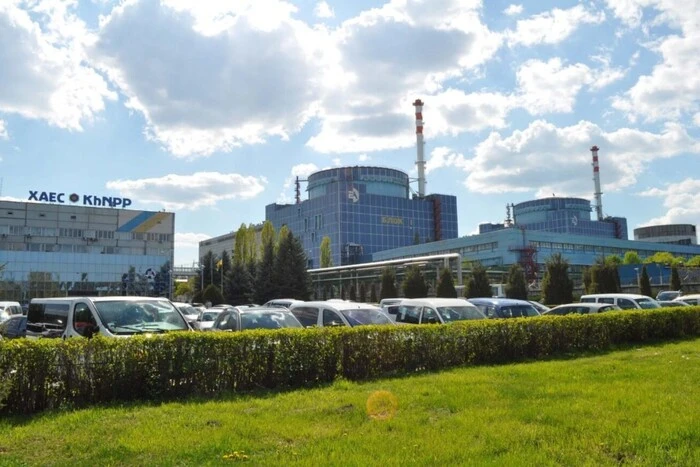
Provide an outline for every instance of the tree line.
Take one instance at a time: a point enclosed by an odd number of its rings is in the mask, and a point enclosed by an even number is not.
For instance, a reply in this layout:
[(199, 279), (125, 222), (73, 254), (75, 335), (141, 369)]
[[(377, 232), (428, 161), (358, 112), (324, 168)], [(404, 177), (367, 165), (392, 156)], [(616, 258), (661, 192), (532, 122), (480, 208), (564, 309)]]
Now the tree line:
[(300, 239), (292, 234), (285, 225), (277, 233), (270, 221), (266, 221), (260, 229), (243, 224), (236, 233), (232, 259), (225, 250), (220, 257), (209, 251), (200, 260), (200, 272), (187, 283), (179, 283), (176, 290), (176, 296), (191, 296), (193, 302), (239, 305), (254, 303), (261, 304), (276, 298), (292, 298), (302, 300), (309, 300), (311, 293), (310, 280), (307, 270), (307, 258)]

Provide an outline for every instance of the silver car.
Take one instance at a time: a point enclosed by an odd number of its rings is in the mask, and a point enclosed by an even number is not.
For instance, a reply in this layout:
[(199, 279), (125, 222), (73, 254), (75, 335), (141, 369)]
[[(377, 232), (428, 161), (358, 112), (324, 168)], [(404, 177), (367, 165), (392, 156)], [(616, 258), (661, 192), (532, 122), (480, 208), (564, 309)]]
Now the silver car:
[(272, 307), (268, 308), (260, 307), (255, 308), (247, 307), (230, 307), (225, 309), (218, 315), (211, 328), (212, 331), (240, 331), (256, 329), (302, 328), (303, 327), (290, 311), (279, 307)]

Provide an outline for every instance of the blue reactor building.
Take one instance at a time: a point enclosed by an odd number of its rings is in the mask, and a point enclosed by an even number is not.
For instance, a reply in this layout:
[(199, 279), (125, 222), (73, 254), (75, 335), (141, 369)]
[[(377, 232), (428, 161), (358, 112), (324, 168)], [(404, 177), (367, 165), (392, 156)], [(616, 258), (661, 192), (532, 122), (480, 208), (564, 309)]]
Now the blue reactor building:
[(457, 200), (455, 196), (442, 194), (412, 195), (407, 174), (399, 170), (389, 168), (365, 166), (332, 168), (315, 172), (308, 177), (306, 190), (309, 198), (302, 201), (299, 194), (299, 181), (297, 181), (297, 195), (296, 204), (271, 204), (266, 206), (265, 218), (272, 223), (276, 231), (286, 225), (292, 233), (300, 238), (308, 258), (308, 268), (320, 268), (320, 246), (324, 237), (329, 237), (333, 266), (339, 266), (369, 262), (375, 253), (402, 247), (458, 238)]

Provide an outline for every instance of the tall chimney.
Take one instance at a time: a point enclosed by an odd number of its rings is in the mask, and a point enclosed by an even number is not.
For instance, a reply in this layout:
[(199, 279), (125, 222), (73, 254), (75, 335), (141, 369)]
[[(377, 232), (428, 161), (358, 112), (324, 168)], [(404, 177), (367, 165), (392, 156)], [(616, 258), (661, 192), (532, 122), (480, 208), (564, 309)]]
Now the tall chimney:
[(599, 161), (598, 156), (598, 152), (599, 148), (597, 146), (593, 146), (590, 150), (592, 154), (593, 176), (594, 183), (595, 189), (594, 195), (596, 207), (597, 221), (603, 221), (602, 194), (600, 184)]
[(422, 198), (425, 196), (425, 169), (424, 150), (423, 127), (422, 109), (424, 104), (420, 99), (416, 99), (413, 104), (415, 108), (416, 130), (417, 152), (417, 158), (416, 163), (418, 174), (418, 196)]

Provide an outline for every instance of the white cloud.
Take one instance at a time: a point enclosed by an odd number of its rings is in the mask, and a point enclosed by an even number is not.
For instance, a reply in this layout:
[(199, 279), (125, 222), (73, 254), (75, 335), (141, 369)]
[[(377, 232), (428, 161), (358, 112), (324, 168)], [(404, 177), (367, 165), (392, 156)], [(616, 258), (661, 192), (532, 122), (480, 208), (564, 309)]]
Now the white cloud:
[[(321, 130), (306, 143), (313, 149), (325, 153), (352, 153), (409, 147), (414, 144), (414, 121), (411, 103), (417, 98), (426, 99), (432, 106), (436, 102), (430, 98), (441, 93), (446, 80), (460, 77), (475, 70), (491, 58), (502, 44), (501, 36), (490, 31), (481, 21), (481, 3), (477, 1), (442, 0), (431, 2), (393, 0), (380, 8), (366, 11), (355, 18), (344, 22), (332, 36), (337, 48), (336, 63), (342, 80), (327, 87), (320, 106)], [(431, 116), (426, 125), (426, 135), (437, 129)]]
[(699, 112), (695, 114), (693, 118), (693, 122), (696, 126), (700, 127), (700, 112)]
[(213, 206), (220, 200), (236, 199), (245, 200), (255, 197), (264, 191), (266, 181), (263, 177), (245, 176), (236, 173), (198, 172), (191, 175), (181, 175), (171, 174), (158, 178), (153, 178), (130, 180), (116, 180), (107, 182), (106, 188), (117, 191), (122, 195), (144, 203), (151, 203), (160, 205), (169, 210), (194, 209), (205, 206)]
[(455, 168), (467, 169), (469, 166), (469, 162), (464, 155), (457, 153), (446, 147), (437, 147), (431, 151), (430, 156), (426, 163), (426, 174), (438, 169), (442, 168), (457, 167)]
[(326, 1), (321, 1), (316, 4), (314, 11), (314, 15), (319, 18), (333, 18), (335, 15), (334, 11)]
[(506, 15), (511, 16), (515, 16), (519, 15), (523, 12), (523, 8), (522, 4), (511, 4), (502, 12)]
[(510, 136), (504, 137), (495, 132), (476, 146), (473, 157), (458, 164), (468, 173), (464, 184), (470, 191), (484, 193), (535, 192), (537, 196), (561, 195), (590, 196), (593, 190), (590, 148), (594, 144), (600, 147), (601, 178), (604, 192), (617, 190), (635, 184), (638, 176), (652, 160), (671, 157), (687, 153), (700, 153), (700, 142), (690, 137), (681, 125), (667, 124), (661, 133), (653, 133), (627, 128), (606, 132), (594, 123), (583, 121), (571, 126), (561, 128), (542, 120), (538, 120), (531, 123), (526, 129), (514, 131)]
[[(295, 201), (291, 194), (296, 191), (291, 189), (296, 182), (296, 178), (298, 177), (300, 181), (306, 181), (309, 175), (320, 170), (314, 163), (304, 163), (302, 164), (298, 164), (292, 167), (291, 175), (285, 179), (282, 192), (280, 194), (276, 202), (279, 204), (289, 204)], [(302, 199), (306, 199), (301, 192), (299, 194)]]
[(507, 44), (512, 47), (517, 45), (530, 46), (541, 44), (556, 44), (569, 37), (581, 24), (599, 24), (605, 20), (605, 13), (590, 11), (580, 4), (566, 10), (555, 8), (548, 12), (542, 13), (517, 21), (515, 30), (507, 33)]
[(516, 74), (518, 85), (518, 105), (524, 108), (532, 115), (539, 115), (551, 112), (573, 112), (577, 95), (584, 86), (588, 86), (592, 90), (598, 90), (622, 78), (626, 72), (619, 69), (610, 68), (609, 60), (594, 56), (595, 61), (602, 62), (602, 67), (598, 69), (593, 69), (586, 65), (581, 63), (565, 66), (560, 58), (553, 58), (545, 62), (533, 59), (522, 64)]
[(104, 79), (92, 69), (85, 65), (85, 47), (92, 39), (84, 23), (73, 14), (77, 1), (38, 1), (26, 3), (27, 10), (21, 9), (13, 2), (0, 2), (0, 95), (0, 111), (17, 114), (29, 119), (42, 119), (54, 126), (71, 130), (82, 130), (84, 123), (92, 121), (105, 107), (105, 100), (116, 100), (116, 94), (109, 89)]
[(0, 140), (7, 140), (9, 139), (9, 135), (6, 127), (6, 123), (4, 120), (0, 119)]
[(198, 248), (200, 242), (213, 237), (207, 234), (199, 233), (185, 233), (175, 232), (175, 249), (177, 250), (181, 248)]
[(372, 158), (366, 154), (361, 154), (358, 156), (358, 160), (361, 162), (367, 162), (371, 160)]
[(694, 179), (688, 178), (679, 182), (670, 184), (665, 189), (655, 188), (639, 193), (641, 196), (662, 198), (664, 207), (668, 210), (664, 215), (650, 220), (643, 225), (671, 224), (676, 223), (687, 223), (695, 225), (700, 217), (700, 179)]
[(178, 0), (160, 4), (154, 0), (120, 4), (102, 23), (98, 40), (91, 50), (92, 61), (102, 69), (127, 97), (127, 106), (142, 113), (147, 122), (146, 134), (177, 156), (189, 157), (227, 150), (239, 145), (260, 143), (272, 136), (285, 139), (299, 130), (313, 113), (323, 75), (321, 50), (323, 31), (313, 30), (290, 16), (295, 10), (295, 6), (280, 0), (206, 3)]
[(670, 34), (650, 43), (651, 50), (659, 54), (661, 60), (648, 75), (640, 76), (635, 84), (623, 95), (613, 100), (613, 107), (627, 113), (629, 120), (634, 121), (640, 117), (645, 120), (654, 121), (671, 119), (676, 120), (695, 113), (700, 109), (700, 82), (697, 78), (700, 74), (700, 55), (697, 50), (700, 39), (700, 29), (697, 24), (700, 20), (700, 0), (608, 0), (608, 5), (614, 12), (616, 16), (632, 27), (640, 26), (642, 18), (648, 13), (651, 17), (649, 25), (666, 25), (681, 32), (678, 34)]

